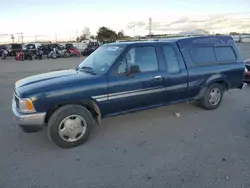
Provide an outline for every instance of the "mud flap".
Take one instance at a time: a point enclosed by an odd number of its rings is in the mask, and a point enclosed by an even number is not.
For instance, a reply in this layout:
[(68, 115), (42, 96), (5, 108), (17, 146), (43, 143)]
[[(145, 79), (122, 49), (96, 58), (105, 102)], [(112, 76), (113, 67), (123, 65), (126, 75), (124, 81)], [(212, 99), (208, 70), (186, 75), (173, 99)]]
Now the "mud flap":
[(237, 89), (244, 89), (247, 85), (247, 84), (243, 82), (240, 86), (237, 87)]

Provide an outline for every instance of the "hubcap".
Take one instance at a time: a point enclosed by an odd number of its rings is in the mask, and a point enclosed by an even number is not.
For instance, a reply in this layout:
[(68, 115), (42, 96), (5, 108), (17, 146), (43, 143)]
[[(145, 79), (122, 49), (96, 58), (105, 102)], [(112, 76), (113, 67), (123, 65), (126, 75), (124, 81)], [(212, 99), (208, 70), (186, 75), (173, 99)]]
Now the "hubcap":
[(215, 88), (210, 92), (209, 97), (209, 103), (213, 106), (217, 105), (219, 102), (221, 98), (221, 94), (220, 89), (216, 88)]
[(60, 136), (64, 141), (69, 142), (73, 142), (77, 141), (83, 137), (85, 133), (87, 128), (87, 124), (85, 120), (81, 116), (77, 115), (72, 115), (67, 117), (60, 123), (58, 131)]

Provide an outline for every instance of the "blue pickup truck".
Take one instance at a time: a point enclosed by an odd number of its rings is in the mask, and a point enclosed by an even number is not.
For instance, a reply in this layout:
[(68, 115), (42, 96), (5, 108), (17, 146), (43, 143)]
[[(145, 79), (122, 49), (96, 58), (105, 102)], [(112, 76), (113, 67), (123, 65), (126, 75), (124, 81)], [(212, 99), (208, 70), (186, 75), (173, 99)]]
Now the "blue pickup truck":
[(201, 106), (209, 111), (215, 109), (220, 105), (225, 91), (236, 88), (242, 88), (243, 84), (245, 67), (237, 46), (230, 36), (205, 36), (201, 37), (192, 37), (169, 39), (154, 41), (113, 43), (104, 45), (99, 48), (74, 69), (65, 70), (36, 75), (22, 79), (16, 82), (13, 96), (12, 109), (16, 122), (24, 131), (29, 132), (38, 130), (41, 126), (46, 126), (49, 138), (58, 146), (64, 148), (69, 148), (83, 144), (88, 138), (95, 121), (99, 123), (102, 118), (118, 115), (131, 112), (153, 108), (179, 102), (196, 101), (200, 102)]

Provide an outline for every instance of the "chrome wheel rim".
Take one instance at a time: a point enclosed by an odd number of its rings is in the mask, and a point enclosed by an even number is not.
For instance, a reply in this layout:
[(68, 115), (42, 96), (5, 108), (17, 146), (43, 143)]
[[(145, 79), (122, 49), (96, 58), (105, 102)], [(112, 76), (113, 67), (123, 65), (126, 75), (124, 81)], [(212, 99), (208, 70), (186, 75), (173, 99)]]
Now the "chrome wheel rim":
[(71, 115), (62, 120), (62, 121), (60, 124), (58, 129), (59, 135), (64, 141), (69, 142), (74, 142), (79, 140), (83, 137), (86, 132), (87, 128), (87, 124), (83, 117), (82, 117), (78, 115)]
[(218, 104), (220, 101), (221, 97), (221, 93), (220, 89), (216, 88), (212, 89), (209, 95), (209, 101), (210, 105), (214, 106)]

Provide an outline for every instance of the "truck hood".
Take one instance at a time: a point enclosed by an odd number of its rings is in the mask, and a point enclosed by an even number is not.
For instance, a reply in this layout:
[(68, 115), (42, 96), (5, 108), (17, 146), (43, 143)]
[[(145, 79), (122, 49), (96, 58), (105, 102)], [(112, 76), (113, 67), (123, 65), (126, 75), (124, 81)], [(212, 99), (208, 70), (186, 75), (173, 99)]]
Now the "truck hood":
[(73, 70), (68, 70), (56, 71), (40, 74), (28, 77), (25, 78), (17, 81), (15, 85), (17, 89), (18, 88), (26, 86), (33, 84), (42, 82), (56, 79), (61, 78), (69, 77), (73, 75), (77, 74), (77, 71)]
[(96, 75), (92, 75), (88, 73), (86, 73), (82, 71), (78, 71), (73, 69), (72, 69), (67, 70), (55, 71), (52, 72), (31, 76), (20, 80), (15, 83), (15, 90), (16, 94), (20, 97), (29, 97), (29, 96), (34, 94), (41, 93), (45, 94), (47, 91), (51, 91), (59, 89), (66, 87), (70, 87), (70, 86), (79, 84), (80, 82), (83, 87), (83, 81), (88, 83), (88, 80), (92, 80), (100, 76)]

